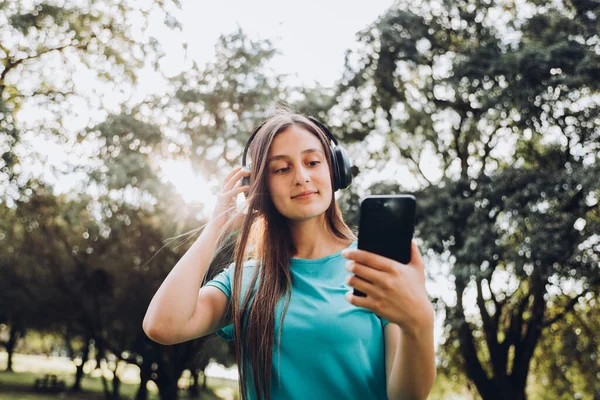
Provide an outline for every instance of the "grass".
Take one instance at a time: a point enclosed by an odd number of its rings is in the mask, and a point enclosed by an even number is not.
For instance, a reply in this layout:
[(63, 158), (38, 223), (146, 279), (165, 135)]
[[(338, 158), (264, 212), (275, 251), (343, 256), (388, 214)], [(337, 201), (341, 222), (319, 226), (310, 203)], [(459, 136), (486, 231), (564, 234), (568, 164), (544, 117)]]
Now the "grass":
[[(30, 356), (17, 354), (13, 358), (13, 368), (15, 372), (0, 372), (0, 400), (53, 400), (57, 399), (82, 400), (97, 400), (104, 399), (102, 380), (100, 376), (100, 370), (91, 371), (92, 366), (85, 365), (84, 371), (93, 373), (84, 375), (81, 384), (83, 392), (78, 393), (68, 392), (56, 394), (49, 394), (37, 393), (33, 391), (34, 380), (48, 373), (56, 374), (59, 380), (63, 380), (68, 388), (73, 385), (75, 378), (75, 365), (69, 360), (56, 357)], [(201, 391), (200, 398), (211, 400), (235, 400), (237, 396), (237, 382), (214, 377), (208, 377), (207, 384), (209, 391)], [(129, 365), (120, 371), (121, 381), (120, 392), (121, 398), (125, 400), (134, 398), (139, 386), (139, 372), (135, 366)], [(157, 388), (153, 382), (148, 382), (148, 400), (159, 400)], [(6, 363), (6, 353), (0, 353), (0, 369), (5, 369)], [(179, 398), (183, 400), (190, 399), (186, 390), (181, 390)], [(180, 388), (186, 388), (189, 381), (184, 378), (179, 381)], [(112, 382), (107, 378), (110, 391)]]

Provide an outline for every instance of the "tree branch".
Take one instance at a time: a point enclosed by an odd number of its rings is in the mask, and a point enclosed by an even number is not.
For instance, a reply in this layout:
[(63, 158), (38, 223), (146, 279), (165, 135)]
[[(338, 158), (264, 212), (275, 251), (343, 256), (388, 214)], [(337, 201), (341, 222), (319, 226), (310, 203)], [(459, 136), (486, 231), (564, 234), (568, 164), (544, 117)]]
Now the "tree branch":
[(481, 169), (482, 173), (485, 173), (485, 169), (489, 158), (494, 159), (494, 158), (490, 156), (491, 150), (493, 149), (491, 145), (491, 142), (497, 132), (497, 130), (493, 131), (488, 138), (487, 142), (484, 143), (484, 153), (482, 157), (482, 167)]
[(459, 127), (453, 131), (454, 143), (454, 147), (457, 154), (457, 159), (458, 157), (461, 161), (462, 164), (462, 147), (460, 143), (460, 133), (462, 129), (464, 122), (465, 118), (461, 114), (460, 119)]
[(73, 48), (85, 49), (88, 45), (88, 41), (84, 43), (63, 45), (59, 47), (54, 48), (46, 49), (36, 54), (30, 56), (15, 60), (10, 60), (0, 75), (0, 96), (1, 96), (6, 86), (4, 82), (6, 77), (9, 72), (20, 64), (26, 61), (38, 58), (45, 54), (55, 51), (61, 52), (65, 49), (70, 47)]
[(68, 91), (52, 90), (48, 90), (44, 91), (38, 90), (39, 91), (35, 91), (29, 95), (24, 95), (19, 93), (12, 96), (15, 98), (32, 98), (38, 96), (45, 96), (47, 97), (53, 95), (60, 95), (66, 97), (70, 96), (75, 94), (75, 91), (72, 90)]
[(495, 311), (492, 317), (497, 332), (499, 331), (500, 321), (504, 307), (507, 301), (505, 297), (502, 301), (498, 301), (495, 295), (492, 290), (491, 285), (491, 278), (486, 280), (489, 292), (490, 290), (491, 297), (495, 307)]
[(458, 336), (462, 355), (465, 362), (467, 375), (471, 378), (482, 394), (490, 390), (489, 387), (490, 380), (478, 357), (475, 345), (475, 340), (468, 322), (465, 317), (462, 298), (465, 288), (464, 278), (457, 278), (456, 282), (457, 306), (455, 309), (459, 318)]
[(495, 324), (494, 319), (491, 318), (486, 306), (482, 291), (482, 277), (476, 277), (477, 299), (477, 304), (482, 317), (483, 326), (494, 372), (495, 377), (500, 378), (506, 375), (506, 361), (507, 357), (502, 354), (502, 350), (498, 343), (497, 332), (498, 327)]
[(6, 54), (6, 58), (8, 59), (9, 52), (7, 48), (5, 48), (0, 42), (0, 50)]
[[(409, 159), (417, 168), (421, 176), (427, 181), (429, 185), (432, 185), (432, 183), (425, 175), (419, 164), (420, 163), (416, 160), (415, 159), (410, 152), (405, 152), (407, 153), (402, 154), (402, 156)], [(401, 153), (403, 153), (401, 149)]]
[(572, 310), (577, 303), (579, 299), (585, 295), (589, 292), (597, 288), (600, 284), (600, 277), (598, 277), (590, 283), (589, 287), (574, 297), (569, 300), (569, 301), (562, 311), (552, 318), (543, 322), (543, 328), (547, 327), (553, 324), (563, 318), (566, 314)]
[(47, 49), (36, 54), (26, 57), (19, 59), (13, 60), (9, 60), (9, 61), (5, 68), (0, 75), (0, 83), (4, 84), (3, 83), (6, 76), (8, 72), (22, 63), (29, 60), (38, 58), (47, 53), (54, 51), (61, 51), (68, 47), (75, 47), (75, 45), (65, 45), (55, 48)]
[(529, 293), (523, 297), (519, 303), (516, 311), (512, 313), (509, 325), (505, 333), (505, 338), (504, 342), (509, 346), (512, 344), (517, 344), (521, 340), (521, 336), (523, 319), (523, 315), (526, 308), (529, 302), (530, 295)]
[(461, 119), (468, 111), (476, 113), (477, 109), (475, 109), (468, 103), (464, 101), (452, 101), (440, 100), (435, 97), (431, 99), (435, 106), (439, 108), (451, 108), (461, 112)]
[(533, 297), (533, 303), (531, 309), (531, 316), (527, 322), (527, 326), (525, 334), (516, 344), (511, 377), (515, 382), (518, 387), (524, 387), (529, 370), (531, 360), (538, 340), (541, 334), (546, 305), (544, 295), (546, 292), (545, 287), (547, 280), (540, 269), (537, 273), (535, 269), (531, 277), (531, 294)]

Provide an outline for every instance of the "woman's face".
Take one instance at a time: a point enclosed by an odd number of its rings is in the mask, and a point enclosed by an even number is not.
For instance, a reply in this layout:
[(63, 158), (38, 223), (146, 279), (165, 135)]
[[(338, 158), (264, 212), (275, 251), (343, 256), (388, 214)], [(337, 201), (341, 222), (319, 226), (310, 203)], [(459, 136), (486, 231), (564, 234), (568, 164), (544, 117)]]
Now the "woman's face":
[[(329, 208), (332, 198), (332, 191), (329, 167), (322, 144), (316, 136), (307, 130), (297, 125), (293, 125), (276, 135), (269, 150), (267, 162), (267, 184), (270, 196), (277, 210), (286, 218), (297, 221), (306, 220), (322, 214)], [(298, 196), (307, 192), (311, 193), (303, 196)]]

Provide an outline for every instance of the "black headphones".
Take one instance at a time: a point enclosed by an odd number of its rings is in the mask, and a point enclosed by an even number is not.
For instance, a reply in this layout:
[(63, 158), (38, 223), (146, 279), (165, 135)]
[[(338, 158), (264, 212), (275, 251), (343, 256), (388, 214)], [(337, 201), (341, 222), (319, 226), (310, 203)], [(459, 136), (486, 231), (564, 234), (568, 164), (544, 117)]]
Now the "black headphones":
[[(350, 161), (345, 149), (339, 146), (339, 144), (336, 138), (326, 126), (314, 118), (309, 116), (308, 119), (318, 126), (335, 145), (330, 147), (332, 155), (333, 183), (334, 192), (340, 189), (346, 189), (352, 182), (352, 177)], [(251, 142), (259, 130), (263, 127), (266, 122), (265, 121), (253, 131), (247, 142), (243, 153), (242, 166), (246, 169), (246, 158), (248, 149)], [(250, 177), (242, 177), (242, 186), (246, 186), (250, 184)]]

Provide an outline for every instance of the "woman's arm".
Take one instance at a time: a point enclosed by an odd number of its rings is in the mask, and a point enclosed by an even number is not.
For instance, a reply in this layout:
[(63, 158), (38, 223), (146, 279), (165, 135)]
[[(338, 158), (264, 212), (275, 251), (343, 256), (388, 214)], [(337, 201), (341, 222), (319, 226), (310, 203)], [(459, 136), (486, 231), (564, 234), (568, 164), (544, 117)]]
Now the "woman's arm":
[(407, 264), (402, 264), (393, 260), (364, 250), (348, 249), (342, 251), (342, 255), (350, 260), (346, 265), (346, 269), (356, 275), (347, 277), (347, 284), (365, 293), (366, 297), (355, 296), (351, 291), (346, 293), (346, 298), (351, 304), (368, 309), (390, 322), (385, 327), (386, 369), (388, 377), (388, 395), (390, 399), (426, 399), (436, 377), (433, 339), (434, 311), (433, 306), (427, 295), (425, 284), (424, 264), (417, 246), (413, 240), (411, 251), (411, 261)]
[(402, 399), (426, 399), (432, 389), (436, 376), (436, 371), (433, 332), (433, 326), (418, 333), (410, 333), (403, 331), (398, 325), (389, 322), (384, 329), (387, 378), (387, 392), (389, 400)]
[(238, 194), (248, 190), (248, 186), (240, 186), (241, 178), (251, 173), (238, 167), (230, 172), (226, 178), (211, 220), (199, 237), (170, 272), (152, 299), (143, 321), (143, 331), (152, 339), (163, 344), (173, 344), (208, 334), (224, 324), (223, 317), (227, 307), (227, 296), (215, 288), (200, 288), (217, 247), (220, 233), (231, 218), (241, 218), (235, 215), (235, 199)]
[[(220, 302), (215, 295), (200, 288), (210, 262), (217, 245), (218, 232), (209, 224), (192, 246), (178, 262), (161, 285), (151, 301), (143, 321), (143, 330), (152, 340), (165, 345), (177, 343), (211, 333), (212, 332), (203, 332), (215, 326), (216, 321), (222, 319), (223, 315), (217, 315), (213, 309), (216, 304), (221, 311), (227, 308), (220, 305), (224, 297), (226, 306), (227, 298), (223, 293)], [(199, 319), (199, 313), (204, 314)], [(192, 322), (195, 327), (189, 327)], [(215, 288), (209, 288), (214, 290), (219, 291)]]

